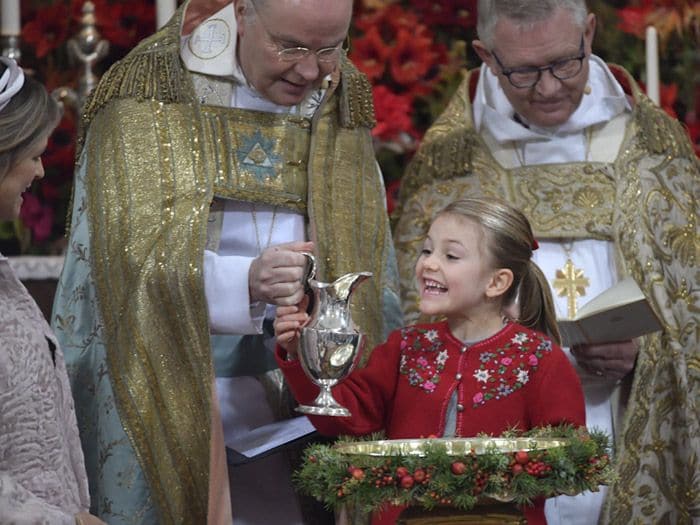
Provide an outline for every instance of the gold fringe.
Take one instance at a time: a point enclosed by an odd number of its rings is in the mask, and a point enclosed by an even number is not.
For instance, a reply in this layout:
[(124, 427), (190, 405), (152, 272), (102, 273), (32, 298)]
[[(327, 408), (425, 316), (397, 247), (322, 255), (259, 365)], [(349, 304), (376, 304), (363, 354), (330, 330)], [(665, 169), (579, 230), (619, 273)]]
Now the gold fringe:
[[(139, 101), (148, 100), (155, 100), (165, 103), (174, 103), (191, 102), (195, 100), (194, 87), (187, 80), (187, 74), (179, 60), (179, 48), (167, 26), (159, 32), (142, 42), (123, 59), (112, 65), (88, 99), (82, 117), (82, 130), (78, 143), (78, 156), (84, 144), (85, 134), (96, 114), (111, 101), (117, 99), (134, 98)], [(158, 77), (153, 75), (152, 71), (159, 71)]]
[(376, 125), (371, 84), (365, 75), (355, 68), (355, 66), (344, 56), (340, 63), (342, 75), (340, 99), (340, 126), (347, 128), (367, 127), (371, 129)]
[(683, 128), (681, 123), (667, 114), (664, 110), (655, 105), (646, 95), (642, 94), (637, 102), (636, 121), (640, 129), (642, 141), (639, 146), (654, 154), (662, 154), (671, 157), (692, 157), (694, 153), (687, 138), (687, 133)]
[(468, 174), (474, 172), (474, 161), (477, 154), (476, 150), (482, 147), (482, 141), (476, 131), (460, 128), (440, 137), (440, 141), (432, 142), (423, 144), (411, 163), (411, 172), (413, 176), (406, 177), (402, 182), (401, 188), (402, 200), (415, 193), (424, 185), (433, 183), (437, 180), (446, 179)]

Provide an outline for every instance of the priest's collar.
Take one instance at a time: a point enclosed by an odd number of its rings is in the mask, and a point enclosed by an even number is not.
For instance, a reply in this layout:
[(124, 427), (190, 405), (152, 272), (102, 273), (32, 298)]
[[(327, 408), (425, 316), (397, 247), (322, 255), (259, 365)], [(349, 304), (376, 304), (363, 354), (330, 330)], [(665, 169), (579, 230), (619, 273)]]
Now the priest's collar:
[(230, 3), (199, 24), (192, 33), (182, 38), (181, 43), (181, 57), (187, 69), (193, 72), (222, 77), (232, 77), (238, 84), (246, 85), (247, 81), (236, 59), (237, 27), (233, 3)]
[(590, 55), (589, 79), (590, 93), (583, 95), (580, 105), (566, 123), (554, 128), (545, 128), (529, 125), (514, 110), (502, 89), (497, 78), (485, 64), (481, 66), (479, 80), (473, 105), (474, 121), (477, 130), (481, 130), (482, 126), (489, 131), (498, 142), (503, 143), (511, 141), (547, 140), (553, 137), (577, 133), (588, 127), (608, 121), (625, 111), (630, 111), (631, 107), (622, 88), (605, 63), (595, 55)]

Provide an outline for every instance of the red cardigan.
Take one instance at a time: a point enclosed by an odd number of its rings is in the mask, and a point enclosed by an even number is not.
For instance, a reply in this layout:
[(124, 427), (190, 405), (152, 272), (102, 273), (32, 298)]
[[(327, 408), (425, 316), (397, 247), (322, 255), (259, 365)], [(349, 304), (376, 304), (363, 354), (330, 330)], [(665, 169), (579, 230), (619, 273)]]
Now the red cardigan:
[[(384, 430), (388, 439), (398, 439), (442, 436), (445, 428), (448, 405), (453, 392), (457, 391), (456, 437), (472, 437), (480, 433), (496, 436), (515, 428), (525, 430), (538, 426), (568, 423), (585, 426), (584, 400), (578, 376), (564, 353), (545, 336), (515, 323), (509, 324), (493, 336), (468, 347), (452, 335), (446, 322), (411, 326), (392, 332), (386, 342), (374, 349), (366, 366), (356, 370), (333, 390), (333, 397), (352, 412), (352, 417), (309, 416), (318, 431), (327, 435), (361, 435)], [(303, 404), (313, 402), (319, 390), (305, 375), (298, 361), (286, 361), (284, 351), (278, 347), (276, 357), (297, 400)], [(538, 500), (533, 507), (523, 509), (530, 524), (544, 523), (544, 500)], [(380, 523), (393, 523), (397, 514), (386, 512), (381, 515)]]

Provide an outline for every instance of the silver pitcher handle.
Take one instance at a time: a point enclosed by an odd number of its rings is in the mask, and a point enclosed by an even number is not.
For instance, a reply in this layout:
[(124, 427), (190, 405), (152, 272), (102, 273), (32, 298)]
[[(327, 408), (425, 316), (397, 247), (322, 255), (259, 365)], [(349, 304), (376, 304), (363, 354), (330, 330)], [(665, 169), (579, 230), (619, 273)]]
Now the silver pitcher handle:
[(317, 267), (315, 256), (309, 252), (301, 252), (307, 259), (307, 269), (306, 273), (304, 277), (304, 283), (307, 288), (308, 286), (308, 281), (316, 277)]

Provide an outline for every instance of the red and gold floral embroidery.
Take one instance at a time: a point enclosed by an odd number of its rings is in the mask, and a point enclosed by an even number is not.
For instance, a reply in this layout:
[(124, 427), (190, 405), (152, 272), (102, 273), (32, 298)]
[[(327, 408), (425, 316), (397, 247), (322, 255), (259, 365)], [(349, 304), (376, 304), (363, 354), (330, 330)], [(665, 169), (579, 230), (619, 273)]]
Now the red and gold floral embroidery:
[(536, 334), (534, 341), (527, 333), (517, 332), (507, 344), (493, 351), (484, 351), (479, 355), (480, 367), (474, 371), (473, 376), (480, 385), (480, 390), (472, 398), (474, 409), (482, 406), (489, 400), (497, 400), (506, 397), (524, 386), (530, 379), (532, 373), (537, 370), (540, 360), (544, 354), (552, 351), (552, 341)]
[(440, 380), (440, 373), (444, 368), (448, 358), (448, 353), (439, 337), (437, 329), (423, 329), (409, 326), (401, 331), (401, 348), (402, 352), (399, 372), (406, 376), (410, 385), (417, 387), (428, 393), (434, 392)]

